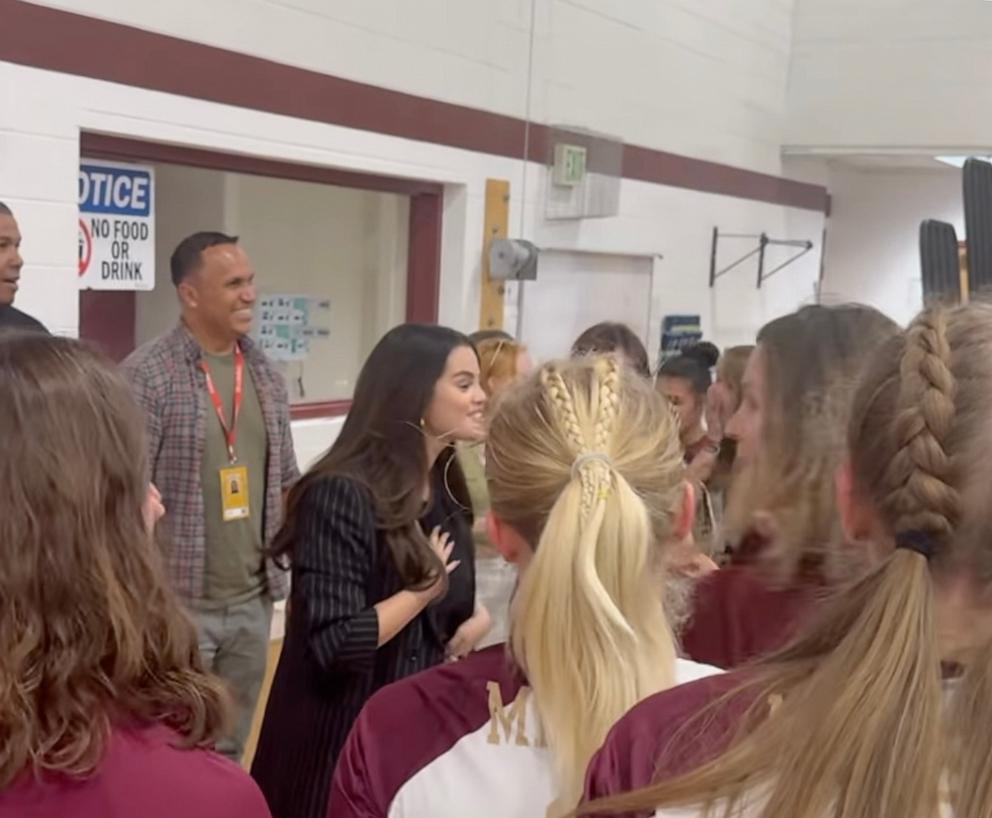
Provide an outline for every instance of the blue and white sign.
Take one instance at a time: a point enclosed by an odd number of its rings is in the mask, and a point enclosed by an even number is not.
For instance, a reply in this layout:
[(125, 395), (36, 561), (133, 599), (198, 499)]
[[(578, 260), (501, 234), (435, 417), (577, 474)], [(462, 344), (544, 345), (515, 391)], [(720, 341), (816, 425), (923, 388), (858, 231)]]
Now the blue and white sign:
[(114, 290), (153, 290), (155, 277), (154, 188), (154, 169), (146, 166), (83, 159), (80, 165), (78, 181), (79, 213), (79, 285), (81, 289)]
[(663, 320), (661, 344), (659, 363), (663, 363), (669, 359), (676, 356), (685, 348), (701, 341), (702, 337), (701, 320), (699, 315), (666, 315)]

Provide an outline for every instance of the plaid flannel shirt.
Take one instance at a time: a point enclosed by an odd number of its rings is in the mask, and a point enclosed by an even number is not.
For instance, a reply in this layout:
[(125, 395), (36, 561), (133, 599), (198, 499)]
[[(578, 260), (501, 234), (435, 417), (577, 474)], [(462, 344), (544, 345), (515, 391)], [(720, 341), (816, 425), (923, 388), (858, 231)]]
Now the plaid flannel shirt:
[[(202, 600), (205, 594), (206, 545), (201, 467), (204, 448), (208, 399), (199, 345), (181, 322), (175, 329), (138, 349), (125, 360), (121, 368), (139, 405), (145, 410), (152, 480), (162, 494), (171, 536), (171, 548), (165, 557), (173, 587), (186, 602)], [(267, 434), (267, 458), (263, 530), (265, 543), (270, 544), (281, 523), (284, 493), (299, 477), (291, 435), (288, 396), (284, 380), (264, 354), (246, 337), (240, 343), (259, 400)], [(285, 598), (288, 588), (288, 575), (270, 560), (266, 560), (267, 591), (274, 600)]]

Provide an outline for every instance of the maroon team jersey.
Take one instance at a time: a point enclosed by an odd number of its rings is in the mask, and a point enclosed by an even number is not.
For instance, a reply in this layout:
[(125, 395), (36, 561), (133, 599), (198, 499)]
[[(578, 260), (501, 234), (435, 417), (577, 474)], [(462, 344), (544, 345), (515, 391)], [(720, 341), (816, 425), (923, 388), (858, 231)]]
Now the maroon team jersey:
[[(339, 758), (332, 785), (327, 818), (523, 818), (544, 818), (558, 791), (553, 761), (542, 732), (534, 699), (525, 679), (501, 644), (476, 653), (462, 661), (420, 673), (382, 689), (366, 704)], [(676, 681), (682, 683), (717, 671), (680, 660), (676, 666)]]
[(693, 615), (682, 634), (682, 646), (686, 655), (695, 661), (727, 669), (732, 669), (783, 646), (805, 620), (816, 601), (819, 587), (808, 582), (781, 589), (770, 586), (761, 575), (760, 570), (751, 564), (732, 565), (709, 574), (697, 583), (694, 595)]
[(0, 792), (0, 818), (271, 818), (261, 792), (247, 774), (235, 763), (211, 751), (203, 749), (182, 749), (183, 739), (163, 725), (145, 727), (116, 728), (110, 734), (104, 755), (93, 774), (82, 779), (51, 772), (26, 772)]
[[(711, 715), (703, 716), (698, 729), (689, 722), (712, 703), (740, 685), (743, 679), (742, 673), (716, 675), (656, 694), (633, 708), (612, 730), (600, 750), (592, 760), (587, 775), (585, 801), (623, 794), (642, 788), (656, 781), (688, 772), (718, 756), (729, 744), (751, 699), (748, 695), (735, 696)], [(640, 815), (652, 815), (652, 810)]]

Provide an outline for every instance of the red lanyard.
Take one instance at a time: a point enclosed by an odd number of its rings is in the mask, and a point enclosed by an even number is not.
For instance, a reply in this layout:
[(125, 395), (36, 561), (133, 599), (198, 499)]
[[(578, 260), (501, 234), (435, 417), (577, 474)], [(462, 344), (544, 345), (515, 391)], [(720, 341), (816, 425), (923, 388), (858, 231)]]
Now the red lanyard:
[(201, 360), (200, 366), (205, 376), (206, 386), (217, 415), (218, 420), (224, 432), (229, 456), (232, 464), (236, 462), (235, 447), (237, 432), (237, 424), (243, 397), (243, 383), (244, 357), (239, 345), (235, 344), (234, 402), (232, 423), (229, 428), (226, 422), (223, 401), (216, 388), (206, 362)]

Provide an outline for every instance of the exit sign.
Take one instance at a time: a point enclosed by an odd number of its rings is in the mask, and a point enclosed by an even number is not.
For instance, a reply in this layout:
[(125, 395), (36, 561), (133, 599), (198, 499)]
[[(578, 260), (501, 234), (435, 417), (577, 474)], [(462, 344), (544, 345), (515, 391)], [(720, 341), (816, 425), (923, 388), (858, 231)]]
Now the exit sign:
[(586, 172), (587, 148), (580, 146), (559, 143), (555, 145), (553, 172), (553, 181), (555, 185), (573, 187), (580, 185), (584, 180)]

